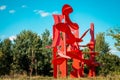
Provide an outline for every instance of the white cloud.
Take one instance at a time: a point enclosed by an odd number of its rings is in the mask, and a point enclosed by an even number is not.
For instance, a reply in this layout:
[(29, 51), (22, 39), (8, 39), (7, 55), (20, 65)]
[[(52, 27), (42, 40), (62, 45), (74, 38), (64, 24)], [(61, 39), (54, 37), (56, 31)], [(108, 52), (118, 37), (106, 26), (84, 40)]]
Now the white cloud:
[(16, 36), (10, 36), (9, 39), (10, 40), (12, 41), (16, 39)]
[(6, 9), (6, 5), (2, 5), (1, 7), (0, 5), (0, 9), (1, 11)]
[(58, 14), (58, 11), (53, 11), (52, 14)]
[(14, 14), (15, 12), (15, 10), (9, 10), (9, 13)]
[(43, 17), (49, 16), (51, 14), (49, 12), (39, 11), (38, 13)]
[(42, 11), (44, 10), (35, 10), (32, 12), (36, 12), (35, 13), (40, 15), (42, 17), (46, 17), (59, 12), (55, 11), (51, 12), (53, 13)]
[(48, 12), (46, 12), (42, 10), (34, 10), (34, 11), (36, 14), (40, 14), (41, 17), (45, 17), (50, 15), (50, 13)]
[(23, 8), (24, 8), (28, 7), (25, 5), (20, 6)]

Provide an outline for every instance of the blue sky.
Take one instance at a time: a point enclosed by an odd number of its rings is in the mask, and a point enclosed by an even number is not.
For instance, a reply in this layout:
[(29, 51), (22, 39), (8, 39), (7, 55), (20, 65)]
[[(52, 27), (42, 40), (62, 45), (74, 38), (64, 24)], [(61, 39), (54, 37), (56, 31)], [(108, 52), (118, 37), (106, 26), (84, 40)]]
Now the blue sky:
[[(23, 30), (31, 30), (39, 34), (40, 34), (46, 29), (50, 30), (51, 33), (52, 31), (52, 25), (54, 24), (54, 20), (53, 19), (52, 14), (56, 13), (57, 14), (61, 14), (61, 9), (64, 4), (68, 4), (72, 6), (74, 11), (72, 12), (74, 13), (70, 14), (70, 17), (72, 21), (78, 23), (80, 28), (80, 35), (86, 30), (89, 28), (91, 22), (94, 22), (95, 26), (95, 34), (99, 33), (100, 32), (105, 32), (110, 28), (117, 26), (120, 26), (120, 0), (0, 0), (0, 39), (8, 38), (12, 39)], [(107, 36), (105, 41), (109, 43), (112, 50), (110, 51), (120, 56), (120, 54), (114, 47), (114, 40), (111, 38)], [(84, 38), (84, 42), (86, 43), (89, 42), (89, 34), (86, 34), (88, 35)]]

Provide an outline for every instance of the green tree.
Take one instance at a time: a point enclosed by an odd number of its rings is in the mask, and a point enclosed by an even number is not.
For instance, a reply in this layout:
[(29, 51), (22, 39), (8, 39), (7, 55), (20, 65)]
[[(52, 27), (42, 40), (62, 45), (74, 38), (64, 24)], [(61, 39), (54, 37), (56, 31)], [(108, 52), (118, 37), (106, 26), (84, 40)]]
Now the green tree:
[(101, 53), (108, 53), (110, 50), (109, 45), (105, 40), (105, 34), (103, 33), (98, 33), (96, 36), (96, 42), (95, 47), (95, 51)]
[(17, 69), (20, 73), (20, 69), (23, 73), (23, 71), (29, 72), (30, 76), (36, 71), (37, 71), (37, 63), (39, 62), (43, 63), (42, 62), (42, 60), (40, 61), (40, 60), (38, 61), (36, 57), (38, 57), (35, 55), (41, 55), (41, 51), (40, 49), (42, 45), (41, 42), (40, 35), (39, 37), (36, 33), (32, 33), (34, 32), (27, 30), (29, 31), (24, 31), (26, 30), (22, 31), (19, 35), (18, 33), (16, 40), (14, 42), (14, 60), (15, 64), (14, 62), (15, 68), (14, 67), (15, 71)]
[(3, 54), (2, 51), (2, 43), (0, 39), (0, 59), (1, 59)]
[(97, 61), (102, 64), (98, 67), (97, 68), (97, 74), (100, 75), (106, 76), (109, 75), (120, 75), (120, 66), (119, 68), (120, 64), (120, 58), (117, 56), (110, 53), (105, 53), (107, 54), (102, 54), (97, 57)]
[(44, 66), (42, 70), (40, 70), (42, 74), (43, 72), (44, 74), (45, 75), (50, 75), (51, 73), (50, 74), (51, 69), (51, 65), (52, 53), (51, 49), (47, 49), (46, 46), (48, 46), (52, 44), (52, 38), (50, 37), (50, 33), (46, 28), (45, 32), (42, 33), (42, 50), (43, 58), (42, 56), (43, 60), (42, 58), (43, 62), (43, 66)]
[[(98, 33), (96, 36), (96, 42), (95, 47), (95, 51), (99, 53), (98, 57), (97, 55), (96, 57), (97, 63), (98, 61), (101, 65), (97, 67), (96, 71), (97, 73), (97, 74), (101, 75), (101, 74), (105, 75), (109, 74), (109, 70), (105, 68), (109, 67), (109, 65), (107, 65), (106, 59), (108, 59), (104, 57), (106, 56), (107, 57), (106, 55), (109, 55), (110, 47), (109, 49), (109, 45), (106, 41), (105, 43), (105, 34), (103, 33)], [(102, 65), (105, 64), (104, 69)], [(104, 60), (103, 61), (103, 59), (104, 59)]]
[(0, 75), (2, 75), (9, 74), (11, 69), (11, 65), (13, 61), (12, 58), (12, 46), (11, 48), (12, 44), (11, 41), (8, 39), (4, 39), (6, 40), (1, 41), (0, 46)]
[(116, 27), (112, 29), (111, 28), (108, 32), (108, 35), (112, 37), (114, 40), (115, 38), (116, 43), (115, 41), (115, 44), (114, 44), (118, 51), (119, 50), (120, 52), (120, 27)]
[[(120, 58), (118, 56), (114, 55), (108, 51), (110, 51), (110, 49), (108, 43), (105, 42), (105, 37), (104, 33), (100, 33), (96, 35), (96, 46), (95, 47), (96, 51), (100, 53), (99, 56), (96, 57), (97, 63), (98, 61), (101, 65), (97, 67), (97, 73), (98, 75), (102, 75), (106, 76), (109, 75), (113, 75), (114, 73), (117, 74), (115, 73), (120, 73), (120, 68), (118, 68), (120, 64), (119, 61), (120, 63)], [(106, 54), (103, 54), (104, 53)]]

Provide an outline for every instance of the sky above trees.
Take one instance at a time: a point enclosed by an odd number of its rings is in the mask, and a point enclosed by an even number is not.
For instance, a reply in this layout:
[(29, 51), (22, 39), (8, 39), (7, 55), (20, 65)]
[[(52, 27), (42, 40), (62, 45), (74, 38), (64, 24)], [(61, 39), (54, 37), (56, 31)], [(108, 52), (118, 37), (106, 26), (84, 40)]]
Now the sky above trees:
[[(31, 30), (39, 34), (40, 34), (47, 29), (50, 31), (50, 32), (52, 36), (52, 25), (54, 24), (54, 20), (53, 19), (52, 14), (61, 14), (61, 10), (63, 5), (66, 4), (68, 4), (72, 6), (74, 11), (70, 15), (71, 20), (74, 22), (78, 23), (80, 28), (80, 35), (84, 32), (89, 28), (91, 22), (94, 22), (95, 26), (95, 34), (97, 34), (99, 32), (105, 32), (110, 28), (117, 26), (120, 26), (120, 4), (119, 6), (120, 0), (80, 0), (0, 0), (0, 39), (4, 39), (9, 37), (12, 40), (16, 35), (17, 34), (23, 30)], [(111, 38), (107, 36), (106, 37), (106, 42), (108, 42), (109, 43), (112, 50), (111, 51), (118, 55), (120, 55), (119, 54), (116, 50), (113, 45), (114, 44), (114, 40)], [(88, 40), (89, 41), (89, 34), (87, 34), (88, 36), (87, 35), (84, 39), (84, 41), (86, 44)]]

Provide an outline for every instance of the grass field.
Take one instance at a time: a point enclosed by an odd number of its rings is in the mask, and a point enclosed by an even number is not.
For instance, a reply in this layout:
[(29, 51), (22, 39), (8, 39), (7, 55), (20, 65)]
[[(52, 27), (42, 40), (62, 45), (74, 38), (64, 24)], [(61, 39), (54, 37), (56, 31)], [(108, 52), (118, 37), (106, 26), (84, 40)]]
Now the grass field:
[(77, 79), (69, 78), (60, 78), (54, 79), (53, 77), (49, 77), (37, 76), (30, 77), (23, 75), (18, 75), (20, 76), (16, 75), (18, 76), (6, 76), (0, 77), (0, 80), (120, 80), (120, 75), (114, 76), (100, 77), (101, 76), (90, 78), (85, 78), (87, 77), (83, 78), (75, 78)]

